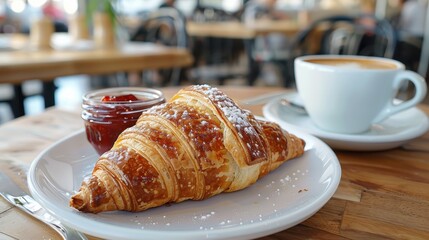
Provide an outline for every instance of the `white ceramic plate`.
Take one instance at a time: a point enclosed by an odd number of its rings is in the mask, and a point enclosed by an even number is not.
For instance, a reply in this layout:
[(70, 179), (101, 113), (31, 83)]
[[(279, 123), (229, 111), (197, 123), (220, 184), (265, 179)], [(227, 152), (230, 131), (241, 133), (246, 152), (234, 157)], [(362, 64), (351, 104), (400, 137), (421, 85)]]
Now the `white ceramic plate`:
[[(280, 104), (280, 97), (272, 100), (263, 107), (263, 115), (269, 120), (279, 123), (284, 128), (305, 131), (323, 140), (330, 146), (335, 149), (359, 151), (370, 151), (391, 149), (402, 145), (409, 141), (422, 135), (428, 131), (429, 127), (429, 120), (425, 113), (417, 108), (412, 108), (396, 114), (392, 116), (380, 123), (374, 124), (369, 131), (361, 134), (343, 134), (328, 132), (318, 128), (306, 114), (299, 114), (288, 109)], [(296, 92), (292, 92), (281, 96), (294, 100), (299, 99)]]
[(314, 214), (331, 198), (338, 186), (341, 174), (341, 169), (337, 157), (329, 147), (317, 138), (299, 131), (293, 131), (307, 142), (305, 154), (298, 159), (291, 160), (261, 179), (255, 184), (241, 191), (232, 193), (224, 193), (203, 201), (188, 201), (167, 206), (163, 206), (138, 213), (122, 212), (114, 212), (95, 214), (81, 213), (69, 207), (69, 200), (71, 195), (78, 190), (84, 177), (89, 175), (98, 156), (87, 142), (83, 130), (58, 142), (47, 149), (33, 161), (29, 171), (28, 183), (32, 195), (55, 216), (67, 225), (85, 233), (102, 238), (117, 239), (199, 239), (207, 238), (214, 239), (244, 239), (255, 238), (274, 233), (296, 225)]

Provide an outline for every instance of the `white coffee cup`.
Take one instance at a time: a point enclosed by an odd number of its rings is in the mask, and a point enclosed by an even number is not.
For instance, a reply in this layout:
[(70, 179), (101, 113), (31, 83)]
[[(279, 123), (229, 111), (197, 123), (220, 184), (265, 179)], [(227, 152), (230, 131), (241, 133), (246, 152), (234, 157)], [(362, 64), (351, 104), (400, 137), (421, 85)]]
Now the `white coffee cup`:
[[(373, 57), (338, 55), (312, 55), (299, 57), (295, 61), (295, 74), (298, 93), (301, 97), (311, 119), (318, 127), (324, 130), (338, 133), (353, 134), (365, 132), (375, 123), (380, 122), (392, 115), (410, 108), (416, 105), (424, 99), (427, 89), (425, 79), (416, 73), (405, 69), (403, 64), (392, 59)], [(415, 85), (415, 95), (410, 99), (397, 104), (392, 103), (400, 87), (408, 81)]]

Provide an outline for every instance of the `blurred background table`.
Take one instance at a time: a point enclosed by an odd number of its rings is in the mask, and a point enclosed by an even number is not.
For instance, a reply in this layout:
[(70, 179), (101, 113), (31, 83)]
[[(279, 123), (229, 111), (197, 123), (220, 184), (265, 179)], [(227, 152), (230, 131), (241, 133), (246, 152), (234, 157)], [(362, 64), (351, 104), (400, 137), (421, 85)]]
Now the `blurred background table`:
[(296, 21), (286, 20), (267, 20), (263, 21), (256, 21), (251, 24), (246, 24), (242, 22), (234, 21), (203, 22), (197, 22), (191, 21), (187, 22), (187, 30), (189, 35), (195, 37), (215, 37), (222, 38), (245, 39), (251, 39), (257, 36), (262, 35), (273, 33), (279, 33), (287, 35), (293, 35), (303, 29)]
[[(291, 228), (260, 239), (309, 239), (313, 238), (322, 239), (429, 239), (429, 231), (427, 227), (429, 223), (429, 170), (429, 132), (421, 137), (413, 140), (401, 147), (385, 151), (371, 152), (361, 152), (335, 151), (342, 167), (342, 178), (338, 189), (335, 194), (321, 210), (307, 220)], [(24, 168), (42, 151), (53, 143), (70, 134), (83, 128), (83, 123), (80, 117), (79, 105), (75, 111), (67, 111), (54, 107), (38, 115), (22, 117), (0, 126), (0, 166), (3, 168), (11, 162)], [(13, 207), (1, 198), (0, 203), (0, 239), (60, 239), (56, 232)], [(264, 94), (287, 92), (289, 90), (281, 88), (255, 87), (224, 87), (223, 91), (238, 102)], [(257, 115), (262, 115), (262, 105), (248, 105), (240, 104), (245, 108), (250, 110)], [(179, 88), (166, 88), (161, 89), (169, 99)], [(429, 107), (421, 104), (420, 108), (429, 115)]]
[(19, 40), (20, 48), (6, 51), (0, 52), (0, 83), (5, 83), (14, 84), (15, 97), (14, 98), (14, 105), (19, 111), (18, 117), (24, 115), (23, 97), (21, 83), (27, 80), (36, 79), (42, 80), (44, 85), (43, 94), (46, 108), (55, 104), (54, 97), (54, 89), (53, 80), (57, 77), (81, 74), (107, 74), (119, 72), (137, 71), (184, 66), (192, 65), (193, 58), (187, 49), (172, 47), (168, 47), (151, 43), (137, 42), (126, 42), (122, 43), (115, 48), (105, 49), (98, 49), (86, 42), (84, 46), (71, 42), (67, 45), (57, 43), (52, 50), (36, 50), (28, 49), (21, 35), (14, 36), (10, 34), (10, 42), (14, 47), (19, 43), (13, 44), (15, 39)]

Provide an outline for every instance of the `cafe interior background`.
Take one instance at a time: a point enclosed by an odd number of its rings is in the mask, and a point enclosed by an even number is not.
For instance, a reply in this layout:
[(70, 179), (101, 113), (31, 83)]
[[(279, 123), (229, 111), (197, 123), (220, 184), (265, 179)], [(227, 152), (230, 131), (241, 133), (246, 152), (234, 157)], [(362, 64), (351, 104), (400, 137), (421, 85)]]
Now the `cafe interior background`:
[[(421, 74), (427, 79), (428, 56), (424, 54), (424, 40), (426, 21), (425, 16), (428, 11), (427, 0), (406, 1), (396, 0), (361, 1), (353, 0), (277, 0), (274, 7), (286, 19), (299, 24), (304, 27), (316, 20), (331, 16), (345, 15), (352, 16), (360, 14), (371, 14), (381, 19), (386, 19), (393, 26), (398, 37), (394, 57), (404, 62), (408, 68)], [(245, 40), (237, 38), (232, 38), (193, 36), (187, 34), (187, 49), (192, 52), (195, 61), (192, 66), (182, 69), (179, 84), (184, 85), (195, 83), (207, 83), (211, 85), (247, 85), (248, 65)], [(2, 34), (29, 34), (32, 21), (44, 15), (49, 17), (55, 25), (55, 32), (67, 34), (69, 27), (68, 20), (74, 15), (84, 12), (90, 0), (0, 0), (0, 30)], [(142, 73), (121, 73), (101, 76), (89, 75), (83, 75), (66, 76), (55, 79), (55, 97), (56, 105), (63, 108), (75, 108), (80, 105), (82, 94), (92, 89), (121, 86), (159, 87), (173, 84), (158, 71), (146, 71)], [(239, 21), (245, 21), (245, 15), (246, 7), (249, 1), (241, 0), (175, 0), (174, 7), (189, 21), (198, 22)], [(147, 14), (157, 10), (164, 1), (160, 0), (118, 0), (112, 2), (117, 21), (117, 36), (121, 41), (128, 40), (139, 41), (138, 34), (142, 29), (140, 22)], [(285, 87), (284, 80), (284, 66), (268, 61), (261, 61), (259, 74), (253, 84), (258, 86)], [(40, 94), (41, 90), (41, 82), (35, 79), (24, 82), (22, 86), (25, 96), (25, 111), (27, 115), (36, 114), (44, 110), (43, 98)], [(12, 85), (3, 83), (0, 86), (0, 124), (8, 121), (14, 118), (12, 111), (6, 100), (14, 97)], [(421, 21), (420, 25), (414, 22), (412, 27), (405, 26), (401, 19), (406, 13), (404, 5), (415, 1), (420, 7), (411, 15), (419, 19), (407, 21)], [(279, 39), (281, 47), (290, 43), (300, 32)], [(256, 37), (255, 44), (259, 43)], [(1, 51), (9, 51), (5, 48)], [(294, 87), (293, 83), (288, 87)], [(263, 34), (262, 39), (267, 36)], [(405, 55), (406, 59), (401, 58)]]

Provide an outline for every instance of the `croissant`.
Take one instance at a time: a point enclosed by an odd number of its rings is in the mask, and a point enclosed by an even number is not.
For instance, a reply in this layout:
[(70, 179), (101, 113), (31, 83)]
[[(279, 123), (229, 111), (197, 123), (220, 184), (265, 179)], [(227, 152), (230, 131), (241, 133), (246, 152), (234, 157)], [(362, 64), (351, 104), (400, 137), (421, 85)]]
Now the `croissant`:
[(70, 198), (70, 206), (84, 212), (98, 213), (104, 211), (122, 210), (129, 211), (141, 211), (168, 203), (190, 200), (202, 200), (223, 192), (236, 191), (247, 187), (288, 160), (303, 155), (305, 142), (296, 136), (282, 130), (277, 124), (256, 119), (249, 111), (241, 109), (236, 103), (219, 90), (206, 85), (196, 85), (182, 89), (166, 103), (150, 108), (142, 114), (135, 125), (121, 133), (111, 150), (101, 155), (94, 168), (91, 176), (83, 182), (79, 191)]

